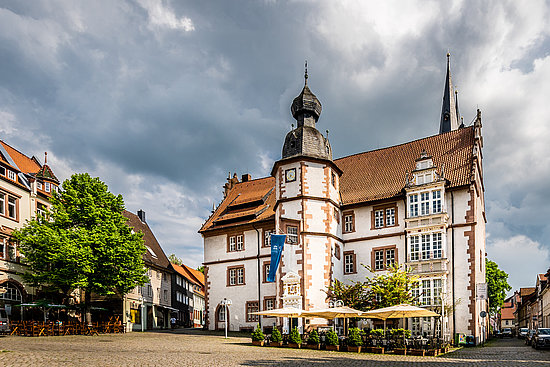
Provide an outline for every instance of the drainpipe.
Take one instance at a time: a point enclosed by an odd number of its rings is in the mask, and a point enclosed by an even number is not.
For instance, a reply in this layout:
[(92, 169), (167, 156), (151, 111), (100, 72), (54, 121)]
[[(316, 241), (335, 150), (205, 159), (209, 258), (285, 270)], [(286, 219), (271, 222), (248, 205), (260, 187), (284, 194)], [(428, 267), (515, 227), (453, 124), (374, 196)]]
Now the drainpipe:
[(452, 224), (451, 231), (452, 239), (451, 237), (452, 249), (452, 288), (453, 310), (453, 341), (455, 340), (456, 328), (456, 312), (455, 289), (455, 246), (454, 223), (454, 195), (451, 190), (451, 211), (452, 219), (451, 226)]
[[(258, 229), (256, 228), (254, 224), (252, 224), (252, 226), (256, 232), (257, 234), (257, 264), (258, 286), (258, 310), (261, 311), (261, 276), (260, 255), (260, 233)], [(261, 322), (263, 317), (259, 316), (259, 323), (260, 329), (262, 326)]]

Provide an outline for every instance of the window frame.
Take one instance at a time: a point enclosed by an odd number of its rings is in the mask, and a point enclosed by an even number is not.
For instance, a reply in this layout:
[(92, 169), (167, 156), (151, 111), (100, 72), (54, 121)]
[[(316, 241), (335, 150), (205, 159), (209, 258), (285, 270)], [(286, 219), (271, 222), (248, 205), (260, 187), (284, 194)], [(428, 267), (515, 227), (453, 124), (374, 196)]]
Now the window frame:
[[(286, 224), (285, 229), (286, 237), (285, 242), (291, 245), (296, 245), (300, 243), (299, 238), (300, 231), (299, 230), (299, 225), (297, 224)], [(293, 234), (289, 233), (289, 229), (296, 229), (296, 234), (292, 233)], [(295, 241), (293, 243), (290, 239), (295, 237)]]
[[(344, 257), (343, 266), (344, 273), (345, 275), (350, 274), (356, 274), (357, 272), (357, 262), (356, 255), (354, 251), (344, 251), (343, 256)], [(351, 267), (352, 265), (351, 271), (348, 271), (348, 264), (347, 259), (350, 258), (351, 260)]]
[(270, 248), (271, 247), (270, 238), (271, 240), (270, 235), (275, 233), (275, 232), (274, 228), (267, 228), (269, 229), (264, 229), (263, 232), (264, 239), (262, 243), (262, 247), (266, 248)]
[[(397, 245), (387, 245), (389, 246), (376, 247), (372, 249), (371, 254), (371, 267), (375, 272), (382, 271), (387, 271), (390, 265), (387, 260), (388, 260), (388, 251), (393, 251), (393, 257), (394, 261), (393, 264), (398, 263), (398, 250)], [(381, 261), (382, 267), (377, 269), (376, 264), (376, 254), (382, 251), (382, 258), (378, 260)]]
[[(230, 287), (246, 285), (245, 270), (245, 266), (243, 265), (234, 265), (236, 266), (231, 266), (227, 267), (226, 274), (227, 272), (226, 286)], [(231, 271), (235, 270), (235, 283), (231, 285)], [(239, 283), (239, 270), (242, 269), (242, 283)]]
[(259, 306), (260, 302), (256, 300), (257, 301), (246, 301), (245, 306), (245, 318), (246, 322), (250, 323), (251, 322), (259, 322), (260, 317), (261, 316), (252, 314), (254, 312), (258, 312), (259, 310)]
[(263, 276), (262, 283), (268, 283), (267, 279), (269, 272), (270, 265), (270, 261), (264, 261), (262, 266), (263, 272)]
[[(343, 225), (342, 232), (345, 233), (351, 233), (355, 232), (355, 227), (356, 229), (355, 222), (355, 215), (354, 211), (346, 211), (342, 213), (343, 221)], [(350, 218), (349, 222), (346, 218)], [(348, 229), (348, 225), (349, 223), (349, 227)]]
[[(227, 247), (226, 249), (228, 253), (233, 252), (240, 252), (245, 251), (245, 239), (244, 232), (238, 232), (236, 233), (232, 233), (227, 235)], [(240, 238), (240, 243), (239, 241)]]
[[(376, 230), (395, 227), (399, 225), (398, 218), (398, 206), (397, 202), (389, 203), (388, 204), (373, 206), (371, 213), (371, 230)], [(387, 212), (393, 209), (393, 214), (392, 216)], [(393, 220), (393, 224), (388, 224), (391, 217)], [(381, 217), (376, 215), (381, 212)]]
[[(265, 296), (263, 302), (263, 309), (264, 311), (274, 309), (276, 308), (276, 296)], [(267, 306), (268, 301), (272, 301), (272, 308), (268, 308), (268, 304)], [(274, 316), (263, 316), (263, 318), (274, 318)]]

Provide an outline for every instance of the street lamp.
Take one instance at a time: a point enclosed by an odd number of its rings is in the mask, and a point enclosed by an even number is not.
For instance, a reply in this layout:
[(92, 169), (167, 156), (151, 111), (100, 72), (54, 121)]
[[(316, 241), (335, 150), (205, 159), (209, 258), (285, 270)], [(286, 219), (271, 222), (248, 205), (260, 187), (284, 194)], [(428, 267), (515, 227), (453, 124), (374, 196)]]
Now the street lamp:
[(141, 319), (140, 317), (141, 327), (141, 332), (144, 332), (144, 317), (145, 319), (144, 310), (144, 306), (143, 297), (141, 296), (139, 297), (140, 305), (140, 313)]
[(227, 307), (231, 305), (232, 303), (232, 301), (228, 299), (224, 298), (221, 302), (220, 304), (224, 306), (224, 311), (225, 329), (225, 339), (229, 338), (228, 337), (227, 332), (228, 334), (228, 320)]

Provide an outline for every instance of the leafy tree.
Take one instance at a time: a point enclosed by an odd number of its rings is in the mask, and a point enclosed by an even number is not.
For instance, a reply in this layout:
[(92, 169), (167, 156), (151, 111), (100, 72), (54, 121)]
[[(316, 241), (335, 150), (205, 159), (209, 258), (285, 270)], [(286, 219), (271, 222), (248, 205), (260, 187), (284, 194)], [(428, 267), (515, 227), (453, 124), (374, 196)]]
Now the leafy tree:
[(328, 289), (327, 298), (334, 300), (341, 300), (347, 306), (359, 310), (365, 311), (371, 309), (371, 304), (367, 297), (366, 288), (366, 284), (363, 282), (354, 282), (350, 284), (346, 284), (340, 281), (336, 280)]
[(142, 255), (146, 250), (142, 233), (134, 233), (126, 223), (127, 219), (123, 216), (124, 204), (121, 194), (116, 196), (109, 192), (107, 186), (97, 178), (93, 178), (86, 173), (74, 175), (62, 183), (62, 190), (58, 193), (53, 193), (51, 210), (45, 215), (38, 215), (21, 229), (14, 232), (14, 237), (20, 244), (20, 248), (29, 271), (24, 274), (26, 280), (36, 286), (43, 285), (60, 290), (66, 295), (76, 288), (84, 290), (87, 321), (91, 323), (90, 304), (92, 292), (99, 295), (125, 294), (137, 285), (147, 281)]
[(206, 266), (202, 265), (198, 267), (197, 270), (203, 273), (204, 273), (205, 267)]
[(494, 314), (499, 310), (503, 303), (507, 292), (513, 288), (507, 283), (508, 274), (502, 270), (498, 268), (498, 265), (494, 262), (486, 259), (486, 275), (487, 289), (489, 301), (489, 313)]
[[(418, 282), (418, 278), (412, 275), (410, 269), (402, 268), (397, 264), (390, 266), (387, 273), (378, 275), (371, 278), (367, 277), (365, 284), (367, 290), (366, 299), (376, 308), (388, 307), (405, 303), (413, 303), (415, 300), (412, 294), (411, 290)], [(370, 267), (364, 265), (369, 271), (373, 272)]]
[(168, 257), (169, 261), (175, 264), (182, 266), (183, 262), (183, 261), (174, 254), (170, 254)]

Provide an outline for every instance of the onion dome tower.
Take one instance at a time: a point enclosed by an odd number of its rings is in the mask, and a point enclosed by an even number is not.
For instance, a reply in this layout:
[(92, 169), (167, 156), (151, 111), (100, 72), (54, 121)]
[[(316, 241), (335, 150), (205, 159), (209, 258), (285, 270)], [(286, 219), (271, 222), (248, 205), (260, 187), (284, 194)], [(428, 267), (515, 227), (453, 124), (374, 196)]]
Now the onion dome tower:
[(305, 80), (305, 84), (301, 92), (293, 101), (291, 108), (292, 116), (297, 120), (297, 127), (287, 134), (285, 140), (283, 147), (282, 154), (282, 159), (298, 156), (304, 156), (323, 159), (332, 160), (332, 151), (328, 139), (321, 134), (315, 127), (322, 110), (322, 105), (316, 96), (312, 93), (307, 84), (308, 77), (307, 62), (304, 76)]

